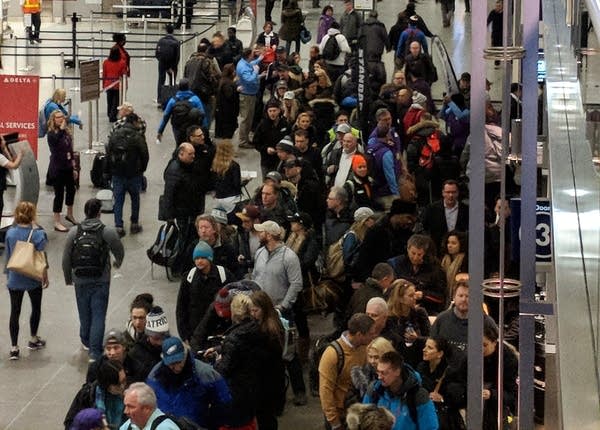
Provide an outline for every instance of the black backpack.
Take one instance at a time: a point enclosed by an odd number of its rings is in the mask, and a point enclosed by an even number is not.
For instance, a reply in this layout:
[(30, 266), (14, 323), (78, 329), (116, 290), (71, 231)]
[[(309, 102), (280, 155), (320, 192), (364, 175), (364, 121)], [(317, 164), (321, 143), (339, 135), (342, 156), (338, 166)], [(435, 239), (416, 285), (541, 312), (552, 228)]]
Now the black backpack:
[(152, 264), (152, 269), (154, 264), (165, 267), (167, 270), (167, 276), (170, 281), (170, 277), (168, 269), (172, 267), (181, 249), (182, 244), (179, 241), (179, 230), (176, 224), (168, 222), (161, 225), (154, 243), (147, 251), (147, 255)]
[(108, 258), (108, 246), (103, 237), (104, 224), (97, 230), (85, 229), (82, 225), (78, 225), (76, 234), (71, 251), (71, 265), (73, 269), (73, 273), (78, 277), (87, 277), (96, 278), (101, 277), (105, 270)]
[(330, 346), (334, 349), (337, 355), (337, 373), (340, 374), (345, 364), (345, 357), (341, 345), (338, 340), (331, 340), (331, 336), (321, 336), (315, 340), (310, 358), (309, 379), (310, 388), (313, 396), (318, 396), (319, 386), (319, 373), (318, 369), (321, 358), (325, 350)]
[[(416, 403), (416, 396), (418, 392), (422, 385), (415, 385), (405, 392), (402, 397), (401, 402), (406, 404), (409, 410), (409, 414), (411, 419), (415, 425), (416, 429), (418, 430), (419, 426), (418, 413)], [(380, 397), (383, 393), (384, 387), (379, 385), (378, 389), (374, 389), (374, 384), (369, 390), (369, 394), (373, 405), (377, 405)]]
[(108, 146), (108, 153), (109, 169), (112, 175), (123, 176), (129, 176), (135, 173), (136, 164), (134, 159), (136, 155), (134, 150), (136, 145), (136, 141), (140, 136), (139, 131), (135, 129), (132, 125), (124, 124), (112, 133), (109, 139)]
[(337, 34), (335, 35), (330, 35), (323, 48), (322, 57), (325, 60), (329, 61), (333, 61), (341, 54), (341, 49), (338, 43), (337, 38)]
[(171, 111), (171, 122), (174, 127), (181, 129), (188, 125), (191, 125), (193, 114), (193, 110), (195, 109), (189, 100), (190, 99), (178, 99), (174, 104)]

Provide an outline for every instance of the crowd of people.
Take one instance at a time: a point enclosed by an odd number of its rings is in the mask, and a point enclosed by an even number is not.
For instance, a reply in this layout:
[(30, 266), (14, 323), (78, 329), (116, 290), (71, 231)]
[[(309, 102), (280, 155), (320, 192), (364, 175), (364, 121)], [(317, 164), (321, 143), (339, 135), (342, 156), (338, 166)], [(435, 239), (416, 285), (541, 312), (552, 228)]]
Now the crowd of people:
[[(123, 207), (126, 192), (131, 196), (130, 234), (141, 233), (140, 196), (149, 159), (145, 123), (128, 101), (119, 105), (119, 77), (129, 73), (129, 57), (124, 48), (125, 37), (119, 34), (103, 69), (111, 128), (103, 174), (110, 178), (114, 195), (114, 228), (100, 221), (102, 202), (92, 198), (85, 203), (85, 221), (76, 222), (73, 211), (78, 173), (68, 123), (82, 124), (64, 110), (64, 91), (58, 89), (45, 110), (51, 156), (47, 180), (54, 186), (54, 230), (67, 233), (62, 263), (66, 285), (75, 285), (82, 347), (89, 351), (89, 371), (65, 418), (65, 428), (146, 428), (275, 429), (286, 404), (286, 378), (296, 407), (307, 405), (307, 389), (320, 398), (326, 428), (450, 429), (465, 429), (468, 298), (468, 206), (470, 74), (461, 74), (458, 91), (436, 104), (430, 89), (438, 76), (428, 51), (427, 37), (433, 36), (411, 1), (388, 33), (374, 10), (364, 22), (348, 0), (338, 23), (332, 5), (324, 6), (307, 70), (300, 65), (299, 49), (303, 18), (296, 0), (284, 1), (279, 34), (270, 15), (253, 47), (243, 48), (234, 28), (200, 41), (197, 51), (186, 62), (175, 94), (165, 100), (163, 117), (156, 134), (160, 140), (170, 121), (176, 148), (164, 169), (164, 191), (158, 200), (160, 219), (175, 227), (178, 240), (170, 270), (180, 282), (174, 319), (169, 320), (148, 292), (135, 297), (123, 328), (105, 330), (111, 267), (119, 267), (125, 258)], [(501, 257), (508, 273), (518, 272), (509, 252), (499, 256), (500, 225), (511, 217), (506, 204), (498, 198), (502, 168), (498, 147), (502, 134), (498, 113), (489, 101), (486, 108), (486, 275), (497, 273)], [(9, 270), (11, 359), (19, 359), (18, 337), (21, 303), (26, 290), (32, 302), (29, 349), (43, 348), (46, 342), (38, 336), (43, 280), (35, 282)], [(490, 301), (484, 310), (484, 429), (497, 428), (498, 370), (499, 350), (496, 303)], [(41, 252), (48, 241), (31, 203), (21, 202), (15, 212), (15, 224), (6, 236), (8, 260), (17, 242), (29, 238)], [(318, 349), (307, 322), (315, 303), (309, 299), (327, 285), (335, 294), (326, 309), (334, 313), (333, 325)], [(504, 346), (503, 419), (508, 422), (516, 411), (517, 351), (509, 344)], [(237, 150), (255, 149), (259, 154), (262, 182), (249, 199), (243, 197), (240, 165), (234, 160)], [(171, 26), (155, 49), (159, 63), (158, 102), (168, 73), (176, 76), (179, 61)], [(359, 113), (358, 50), (363, 50), (369, 75), (365, 109)], [(389, 82), (381, 58), (388, 50), (394, 53), (395, 71)], [(442, 1), (444, 26), (450, 25), (455, 2)], [(521, 115), (518, 83), (513, 90), (514, 118)], [(303, 368), (314, 366), (316, 378), (306, 383)], [(61, 221), (63, 201), (66, 205), (70, 230)], [(215, 209), (206, 211), (206, 194), (214, 196)], [(21, 155), (3, 167), (18, 166)], [(509, 192), (519, 192), (514, 182)]]

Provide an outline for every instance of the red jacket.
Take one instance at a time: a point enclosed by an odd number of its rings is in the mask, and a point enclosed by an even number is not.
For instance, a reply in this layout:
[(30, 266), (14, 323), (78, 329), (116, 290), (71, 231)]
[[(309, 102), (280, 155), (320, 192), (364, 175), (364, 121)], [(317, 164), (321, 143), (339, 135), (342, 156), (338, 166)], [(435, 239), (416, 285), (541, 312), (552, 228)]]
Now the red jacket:
[[(117, 61), (111, 61), (107, 59), (103, 61), (103, 88), (110, 86), (114, 81), (119, 81), (120, 76), (128, 74), (127, 73), (126, 63), (124, 59)], [(120, 89), (120, 84), (118, 83), (110, 89), (116, 89), (116, 90)]]

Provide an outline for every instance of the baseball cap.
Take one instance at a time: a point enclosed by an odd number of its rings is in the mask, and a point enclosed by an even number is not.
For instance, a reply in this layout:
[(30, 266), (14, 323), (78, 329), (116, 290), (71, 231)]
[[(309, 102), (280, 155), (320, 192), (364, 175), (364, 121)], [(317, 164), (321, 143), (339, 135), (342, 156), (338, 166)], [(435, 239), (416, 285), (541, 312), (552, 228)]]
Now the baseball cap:
[(220, 207), (216, 208), (211, 209), (211, 215), (215, 220), (216, 222), (221, 224), (226, 225), (228, 224), (227, 211), (224, 209)]
[(279, 80), (276, 84), (276, 89), (283, 88), (288, 88), (288, 86), (287, 82), (283, 80)]
[(162, 348), (162, 353), (161, 355), (163, 363), (168, 366), (175, 363), (183, 361), (185, 358), (185, 348), (182, 342), (179, 338), (175, 337), (169, 337), (163, 341)]
[(295, 95), (293, 91), (286, 91), (284, 94), (283, 99), (288, 100), (293, 100), (295, 97)]
[(125, 343), (125, 339), (122, 332), (118, 330), (113, 328), (106, 332), (104, 339), (103, 345), (105, 346), (109, 344), (119, 344), (124, 345)]
[(351, 132), (351, 128), (348, 124), (344, 123), (341, 123), (336, 126), (335, 132), (338, 133), (347, 133)]
[(265, 177), (265, 179), (269, 179), (279, 184), (281, 182), (282, 178), (281, 174), (279, 172), (275, 171), (271, 171), (270, 173), (269, 171)]
[(298, 212), (291, 215), (287, 216), (288, 221), (293, 222), (297, 222), (303, 225), (307, 229), (311, 227), (312, 225), (312, 219), (310, 215), (308, 213), (304, 212)]
[(275, 222), (270, 220), (268, 221), (264, 221), (266, 222), (260, 224), (256, 224), (254, 227), (255, 230), (260, 232), (264, 232), (268, 233), (272, 235), (281, 236), (282, 234), (282, 228)]

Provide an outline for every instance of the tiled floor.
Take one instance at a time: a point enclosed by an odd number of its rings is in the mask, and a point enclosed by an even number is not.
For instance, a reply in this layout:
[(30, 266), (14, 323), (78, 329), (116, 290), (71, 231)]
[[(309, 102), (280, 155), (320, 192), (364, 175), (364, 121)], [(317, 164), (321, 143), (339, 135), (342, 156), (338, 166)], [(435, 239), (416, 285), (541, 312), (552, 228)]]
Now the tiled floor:
[[(0, 386), (0, 428), (33, 430), (42, 428), (59, 429), (73, 396), (83, 381), (87, 363), (86, 355), (80, 348), (78, 338), (78, 322), (73, 290), (64, 285), (60, 263), (65, 236), (52, 231), (51, 210), (52, 191), (42, 187), (39, 200), (39, 221), (48, 230), (51, 285), (44, 293), (42, 321), (39, 334), (48, 340), (48, 346), (45, 350), (30, 352), (24, 348), (28, 331), (27, 323), (29, 305), (26, 299), (21, 318), (21, 336), (22, 358), (16, 362), (9, 362), (8, 315), (9, 311), (8, 294), (4, 288), (0, 293)], [(174, 309), (178, 284), (167, 282), (160, 269), (155, 271), (155, 280), (150, 277), (150, 267), (144, 251), (152, 243), (159, 224), (156, 220), (157, 201), (163, 187), (162, 172), (175, 146), (170, 131), (166, 132), (162, 145), (155, 145), (155, 132), (162, 114), (151, 104), (155, 95), (157, 67), (154, 61), (132, 60), (132, 71), (127, 98), (148, 123), (147, 138), (151, 155), (148, 170), (148, 191), (142, 198), (141, 220), (145, 232), (135, 236), (127, 235), (123, 240), (127, 252), (123, 268), (113, 273), (107, 327), (123, 327), (127, 319), (129, 304), (135, 295), (149, 290), (154, 296), (156, 303), (164, 306), (173, 328), (175, 327)], [(458, 0), (454, 26), (442, 29), (439, 6), (432, 2), (418, 5), (417, 12), (423, 16), (432, 31), (444, 40), (458, 74), (469, 69), (470, 16), (464, 14), (464, 3)], [(308, 407), (302, 408), (290, 406), (280, 421), (282, 429), (311, 429), (321, 427), (322, 417), (317, 399), (310, 399)], [(45, 40), (41, 46), (31, 48), (30, 52), (54, 53), (53, 55), (29, 59), (28, 63), (33, 67), (32, 73), (49, 77), (54, 74), (61, 76), (59, 50), (47, 48), (67, 43)], [(88, 173), (91, 166), (91, 156), (84, 156), (82, 160), (82, 185), (76, 197), (76, 217), (81, 219), (83, 202), (95, 194)], [(384, 0), (377, 3), (380, 17), (388, 29), (395, 23), (397, 13), (405, 7), (405, 1)], [(70, 90), (74, 112), (81, 111), (86, 125), (83, 131), (75, 130), (76, 148), (83, 151), (87, 146), (87, 106), (78, 102), (79, 94)], [(259, 170), (257, 153), (252, 150), (242, 150), (237, 158), (244, 170)], [(106, 135), (108, 124), (105, 112), (105, 99), (100, 99), (99, 134), (101, 139)], [(320, 9), (309, 9), (311, 1), (304, 1), (308, 11), (307, 26), (315, 33)], [(501, 77), (491, 64), (487, 76), (496, 85), (492, 87), (492, 98), (498, 99)], [(44, 141), (40, 140), (39, 171), (43, 174), (47, 169), (48, 151)], [(4, 49), (4, 73), (12, 74), (14, 69), (11, 49)], [(42, 81), (40, 101), (50, 96), (52, 89), (50, 79)], [(326, 329), (327, 322), (315, 317), (312, 322), (315, 332)], [(44, 24), (43, 30), (70, 30), (69, 26)], [(390, 77), (393, 68), (392, 53), (384, 58)], [(95, 42), (97, 51), (105, 54), (110, 44)], [(333, 0), (337, 17), (342, 12), (342, 1)], [(259, 2), (258, 24), (262, 27), (263, 3)], [(17, 22), (10, 22), (18, 35), (22, 35), (22, 26)], [(114, 223), (110, 215), (103, 215), (103, 221), (108, 224)], [(64, 88), (75, 87), (74, 81), (65, 81)], [(307, 57), (308, 45), (302, 45), (302, 55)], [(217, 27), (224, 31), (228, 22), (222, 22)], [(89, 28), (89, 24), (80, 22), (79, 29)], [(25, 65), (24, 60), (19, 58), (18, 69)], [(153, 47), (153, 38), (149, 36), (149, 47)], [(64, 76), (72, 76), (74, 71), (66, 71)], [(97, 22), (94, 27), (99, 38)], [(126, 203), (125, 215), (130, 210)], [(4, 285), (5, 279), (1, 278), (0, 285)], [(130, 44), (131, 48), (141, 46)]]

